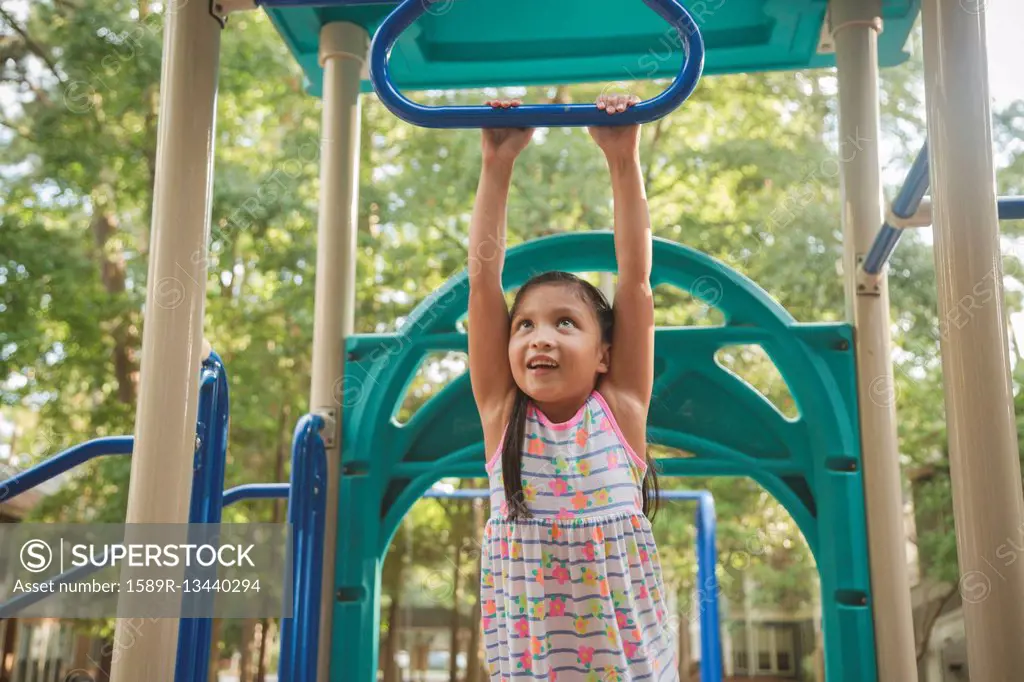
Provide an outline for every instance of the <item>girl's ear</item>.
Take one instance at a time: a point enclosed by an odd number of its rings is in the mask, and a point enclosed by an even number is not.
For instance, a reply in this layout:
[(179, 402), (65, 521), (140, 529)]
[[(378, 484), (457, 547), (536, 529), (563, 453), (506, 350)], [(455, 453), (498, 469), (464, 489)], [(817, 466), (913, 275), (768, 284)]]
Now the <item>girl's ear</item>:
[(597, 369), (599, 373), (606, 373), (610, 370), (611, 352), (611, 344), (606, 343), (602, 343), (601, 346), (599, 361)]

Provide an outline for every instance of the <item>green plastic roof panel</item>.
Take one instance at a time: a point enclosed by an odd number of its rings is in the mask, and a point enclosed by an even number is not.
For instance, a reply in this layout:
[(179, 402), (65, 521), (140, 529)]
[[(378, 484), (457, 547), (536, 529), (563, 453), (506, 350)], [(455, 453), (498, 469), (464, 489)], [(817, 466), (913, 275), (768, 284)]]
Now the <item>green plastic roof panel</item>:
[[(392, 77), (402, 91), (605, 82), (676, 77), (684, 55), (672, 28), (641, 0), (433, 0), (429, 11), (404, 33), (391, 55)], [(702, 31), (706, 48), (704, 75), (801, 69), (834, 66), (835, 61), (825, 25), (828, 0), (707, 0), (683, 2)], [(398, 1), (388, 0), (368, 5), (366, 0), (355, 0), (361, 4), (350, 6), (269, 8), (265, 10), (304, 71), (310, 93), (319, 97), (323, 75), (317, 59), (320, 27), (333, 21), (347, 21), (363, 26), (372, 35)], [(907, 60), (905, 44), (919, 10), (919, 0), (882, 0), (884, 28), (879, 41), (880, 67), (892, 66)], [(363, 91), (373, 90), (364, 72)]]

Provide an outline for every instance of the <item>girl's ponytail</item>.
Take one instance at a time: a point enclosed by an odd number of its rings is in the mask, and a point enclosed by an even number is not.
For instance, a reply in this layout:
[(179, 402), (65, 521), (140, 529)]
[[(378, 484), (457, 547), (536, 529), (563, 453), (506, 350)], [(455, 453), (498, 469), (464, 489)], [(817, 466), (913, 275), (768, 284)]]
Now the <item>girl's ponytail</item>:
[(657, 475), (655, 470), (656, 464), (656, 460), (651, 456), (649, 448), (645, 455), (647, 465), (646, 474), (642, 484), (642, 509), (645, 516), (652, 521), (657, 512), (659, 504), (659, 484)]
[(523, 494), (522, 477), (522, 447), (525, 437), (525, 428), (528, 404), (528, 396), (516, 386), (516, 394), (502, 446), (501, 461), (508, 520), (516, 520), (530, 517), (530, 513)]

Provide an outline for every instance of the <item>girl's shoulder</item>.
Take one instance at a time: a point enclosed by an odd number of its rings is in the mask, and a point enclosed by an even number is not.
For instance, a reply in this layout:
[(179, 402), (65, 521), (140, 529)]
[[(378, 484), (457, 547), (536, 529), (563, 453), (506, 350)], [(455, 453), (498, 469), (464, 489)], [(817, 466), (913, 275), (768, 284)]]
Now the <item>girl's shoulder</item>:
[(591, 395), (605, 414), (608, 426), (613, 430), (620, 443), (630, 456), (642, 469), (646, 467), (646, 459), (638, 454), (647, 452), (647, 432), (646, 428), (648, 412), (647, 406), (623, 398), (605, 387), (598, 387)]

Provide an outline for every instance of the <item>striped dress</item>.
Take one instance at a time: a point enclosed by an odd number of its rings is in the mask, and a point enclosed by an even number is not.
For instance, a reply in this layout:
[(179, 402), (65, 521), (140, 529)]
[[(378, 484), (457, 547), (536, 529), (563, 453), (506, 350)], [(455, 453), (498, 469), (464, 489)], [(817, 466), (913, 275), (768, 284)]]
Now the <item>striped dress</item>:
[(491, 681), (540, 680), (571, 682), (678, 682), (674, 634), (670, 630), (659, 557), (648, 519), (642, 513), (641, 485), (647, 464), (629, 446), (601, 394), (594, 390), (574, 417), (563, 423), (552, 423), (532, 402), (528, 408), (522, 467), (523, 494), (533, 517), (516, 522), (507, 521), (500, 448), (486, 465), (490, 484), (491, 514), (485, 529), (482, 554), (481, 605), (487, 663)]

